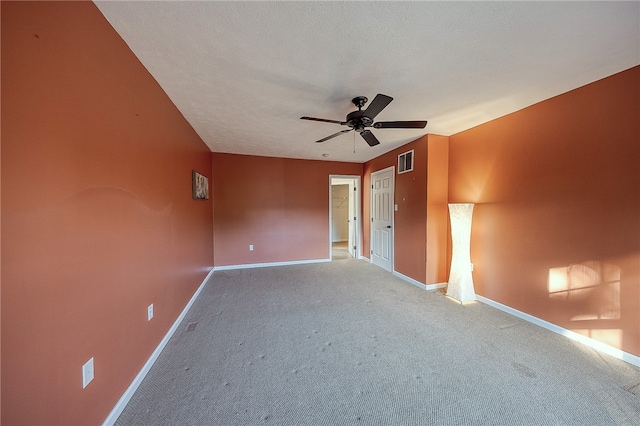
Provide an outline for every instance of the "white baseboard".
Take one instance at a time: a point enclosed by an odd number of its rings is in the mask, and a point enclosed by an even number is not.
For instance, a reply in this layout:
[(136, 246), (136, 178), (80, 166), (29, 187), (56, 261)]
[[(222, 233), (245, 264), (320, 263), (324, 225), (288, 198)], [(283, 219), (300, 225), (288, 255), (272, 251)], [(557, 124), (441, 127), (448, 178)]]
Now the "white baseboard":
[(125, 391), (110, 413), (103, 423), (104, 426), (110, 426), (114, 425), (120, 415), (147, 374), (172, 336), (176, 331), (189, 310), (205, 286), (215, 269), (211, 269), (199, 287), (186, 305), (181, 313), (166, 334), (127, 389)]
[(431, 291), (440, 288), (446, 287), (447, 283), (446, 282), (440, 283), (431, 284), (427, 285), (407, 276), (396, 271), (393, 271), (393, 275), (394, 275), (420, 288), (424, 290)]
[(426, 289), (426, 285), (414, 279), (400, 273), (396, 271), (393, 271), (392, 274), (397, 277), (413, 285), (422, 289)]
[(510, 307), (477, 294), (477, 299), (481, 302), (539, 326), (551, 331), (579, 342), (599, 351), (638, 367), (640, 367), (640, 357), (616, 348), (594, 339), (572, 331)]
[(326, 259), (316, 259), (295, 261), (275, 262), (264, 263), (246, 264), (230, 265), (218, 266), (214, 267), (214, 271), (231, 270), (242, 269), (257, 268), (279, 266), (286, 266), (304, 264), (320, 263), (331, 262), (331, 257)]
[(448, 283), (447, 282), (444, 282), (440, 283), (430, 284), (425, 286), (425, 290), (431, 291), (436, 290), (442, 288), (446, 288)]

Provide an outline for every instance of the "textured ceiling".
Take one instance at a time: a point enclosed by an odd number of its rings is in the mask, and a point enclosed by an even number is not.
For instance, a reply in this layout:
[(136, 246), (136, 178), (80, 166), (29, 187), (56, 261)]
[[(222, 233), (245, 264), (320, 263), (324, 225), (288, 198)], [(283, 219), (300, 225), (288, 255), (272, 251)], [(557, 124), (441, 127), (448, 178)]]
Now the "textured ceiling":
[[(631, 67), (640, 64), (640, 2), (231, 2), (97, 1), (97, 6), (134, 52), (212, 151), (281, 157), (363, 162), (428, 133), (451, 135)], [(302, 115), (341, 120), (354, 109), (351, 98), (361, 95), (372, 99), (379, 92), (395, 99), (375, 120), (429, 120), (427, 129), (372, 129), (382, 144), (371, 149), (354, 131), (319, 144), (314, 141), (346, 128), (336, 124), (299, 120)]]

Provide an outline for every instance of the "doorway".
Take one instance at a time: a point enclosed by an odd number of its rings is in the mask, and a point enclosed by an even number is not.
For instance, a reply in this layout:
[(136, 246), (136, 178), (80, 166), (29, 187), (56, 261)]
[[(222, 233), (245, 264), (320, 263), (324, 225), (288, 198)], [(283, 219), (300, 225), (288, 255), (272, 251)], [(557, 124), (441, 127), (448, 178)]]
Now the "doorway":
[(330, 252), (332, 260), (337, 260), (349, 258), (359, 258), (361, 255), (360, 248), (361, 244), (360, 239), (360, 176), (354, 176), (330, 175), (329, 230)]
[(393, 166), (376, 172), (371, 174), (371, 204), (370, 208), (372, 221), (371, 224), (371, 262), (380, 267), (390, 272), (393, 272), (393, 262), (394, 236), (393, 232), (394, 192), (394, 181), (395, 169)]

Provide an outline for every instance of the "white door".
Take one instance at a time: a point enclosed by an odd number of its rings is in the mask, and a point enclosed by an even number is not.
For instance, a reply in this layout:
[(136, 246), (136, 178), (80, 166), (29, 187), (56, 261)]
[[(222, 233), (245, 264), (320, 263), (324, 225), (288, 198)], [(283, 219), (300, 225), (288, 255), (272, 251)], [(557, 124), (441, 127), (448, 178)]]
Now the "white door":
[(393, 211), (394, 189), (394, 177), (395, 169), (392, 167), (378, 172), (372, 173), (371, 178), (372, 185), (371, 196), (371, 262), (390, 272), (393, 270)]

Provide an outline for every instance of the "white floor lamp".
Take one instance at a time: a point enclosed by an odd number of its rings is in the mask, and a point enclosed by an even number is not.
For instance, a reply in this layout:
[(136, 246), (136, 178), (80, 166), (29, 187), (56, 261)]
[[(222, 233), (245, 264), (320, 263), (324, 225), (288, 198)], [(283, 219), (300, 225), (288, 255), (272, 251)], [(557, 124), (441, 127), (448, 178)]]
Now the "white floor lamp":
[(474, 289), (470, 256), (470, 247), (471, 227), (474, 204), (462, 203), (448, 204), (451, 224), (452, 242), (452, 256), (450, 272), (446, 295), (462, 303), (473, 301), (477, 300)]

